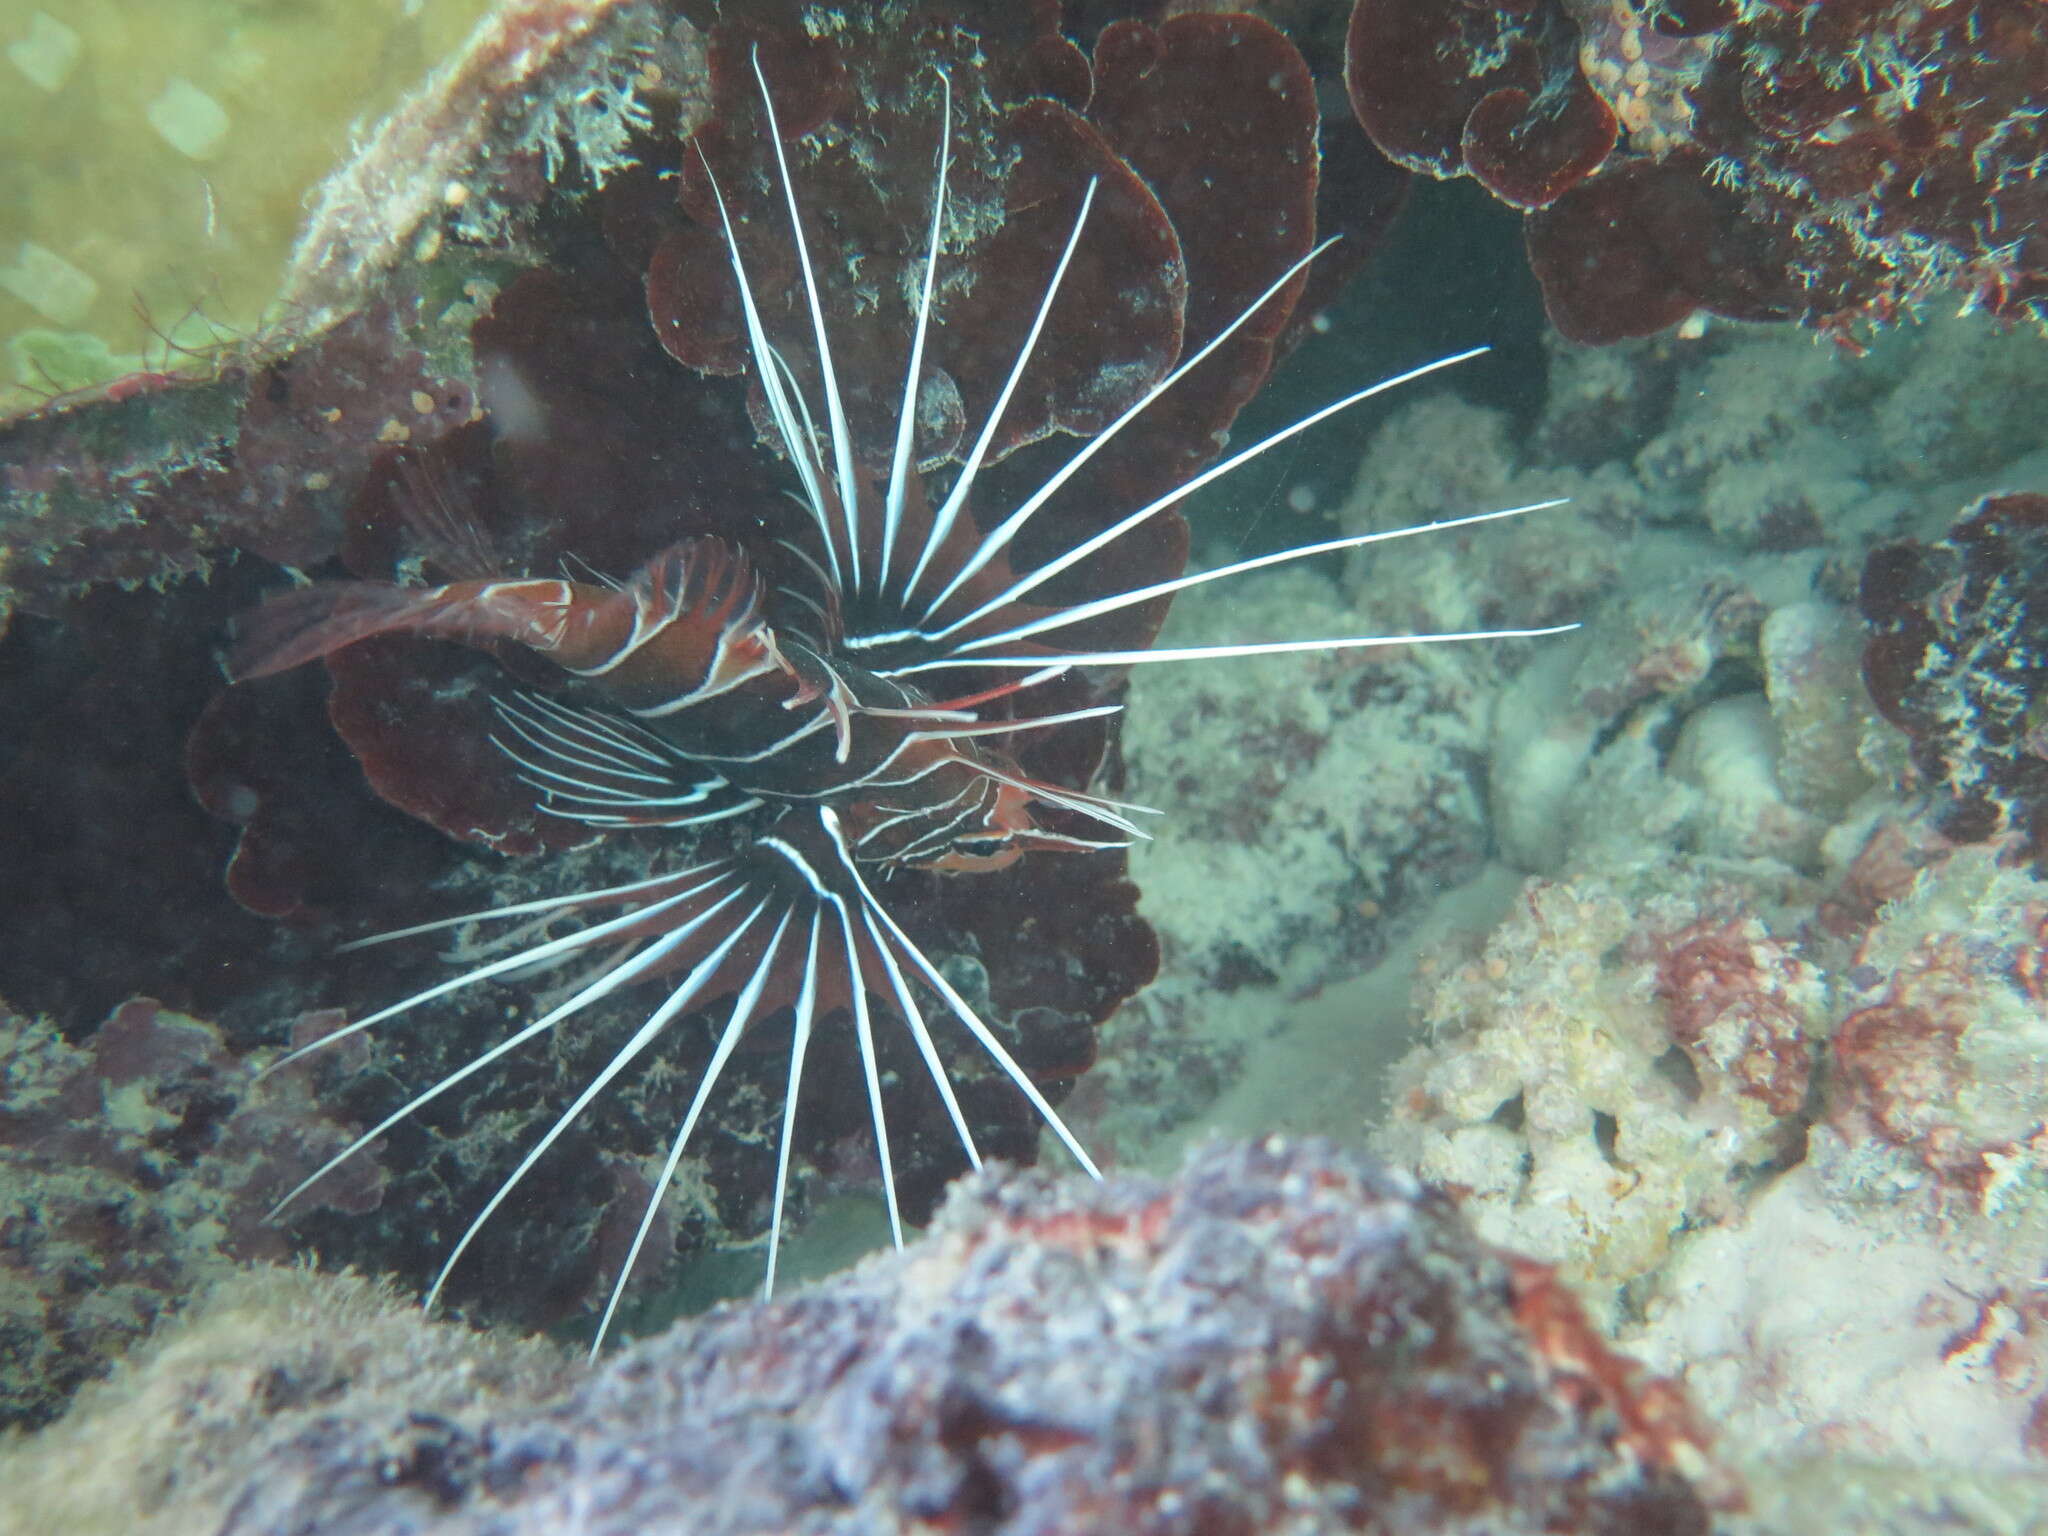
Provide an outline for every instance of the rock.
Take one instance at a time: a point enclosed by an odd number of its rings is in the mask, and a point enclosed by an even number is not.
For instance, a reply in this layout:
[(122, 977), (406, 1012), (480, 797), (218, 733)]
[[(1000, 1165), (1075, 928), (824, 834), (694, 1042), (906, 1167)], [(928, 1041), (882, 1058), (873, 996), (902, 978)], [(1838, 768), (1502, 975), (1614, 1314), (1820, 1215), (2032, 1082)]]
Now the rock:
[[(291, 1531), (420, 1533), (1005, 1531), (1010, 1532), (1706, 1532), (1710, 1503), (1725, 1499), (1680, 1394), (1611, 1354), (1548, 1270), (1481, 1244), (1440, 1195), (1358, 1154), (1276, 1138), (1205, 1146), (1172, 1181), (1119, 1176), (1101, 1184), (997, 1169), (960, 1184), (923, 1240), (771, 1304), (731, 1305), (646, 1342), (568, 1384), (547, 1362), (376, 1306), (362, 1282), (273, 1278), (267, 1307), (242, 1282), (234, 1348), (193, 1345), (222, 1326), (218, 1299), (48, 1434), (7, 1454), (77, 1497), (61, 1463), (153, 1435), (158, 1451), (121, 1460), (157, 1480), (126, 1493), (168, 1529), (254, 1536)], [(202, 1425), (206, 1444), (171, 1457), (163, 1442), (182, 1423)], [(112, 1492), (97, 1519), (121, 1526)], [(94, 1528), (74, 1506), (63, 1529)]]

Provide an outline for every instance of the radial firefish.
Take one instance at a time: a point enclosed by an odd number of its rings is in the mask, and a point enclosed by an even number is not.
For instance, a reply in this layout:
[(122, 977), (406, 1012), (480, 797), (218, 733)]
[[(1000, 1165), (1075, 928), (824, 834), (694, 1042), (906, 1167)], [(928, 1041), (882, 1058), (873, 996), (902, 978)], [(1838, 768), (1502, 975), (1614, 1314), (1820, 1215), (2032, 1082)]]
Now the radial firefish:
[[(1142, 808), (1027, 777), (1001, 745), (1009, 737), (1115, 712), (1117, 704), (1031, 715), (1032, 690), (1074, 669), (1557, 634), (1550, 628), (1103, 651), (1062, 646), (1071, 627), (1269, 565), (1556, 506), (1549, 501), (1289, 549), (1064, 607), (1032, 601), (1045, 585), (1212, 482), (1358, 402), (1475, 354), (1462, 352), (1356, 390), (1224, 459), (1045, 562), (1018, 571), (1009, 559), (1015, 537), (1079, 470), (1293, 283), (1322, 247), (1275, 274), (1267, 290), (986, 528), (968, 502), (1090, 220), (1092, 182), (1005, 385), (944, 494), (929, 494), (912, 457), (916, 394), (939, 274), (951, 151), (951, 96), (935, 133), (938, 167), (887, 477), (860, 466), (833, 364), (831, 333), (765, 74), (754, 60), (816, 357), (816, 400), (769, 337), (724, 197), (713, 183), (758, 387), (806, 517), (809, 589), (768, 586), (743, 548), (709, 536), (677, 541), (620, 581), (516, 577), (472, 569), (447, 586), (327, 582), (280, 595), (247, 618), (228, 669), (238, 681), (286, 670), (375, 635), (406, 633), (480, 646), (514, 643), (555, 664), (574, 685), (562, 695), (508, 691), (496, 699), (501, 747), (551, 812), (601, 828), (693, 828), (728, 820), (748, 831), (731, 854), (684, 870), (432, 922), (361, 942), (382, 943), (482, 919), (572, 917), (580, 928), (506, 953), (360, 1019), (287, 1060), (479, 983), (574, 957), (605, 957), (563, 1000), (409, 1099), (286, 1197), (286, 1202), (440, 1095), (591, 1005), (645, 979), (663, 977), (667, 995), (527, 1150), (446, 1257), (429, 1305), (477, 1233), (578, 1117), (681, 1017), (723, 1003), (725, 1018), (597, 1329), (599, 1345), (720, 1074), (749, 1026), (787, 1009), (794, 1012), (763, 1290), (773, 1289), (790, 1179), (791, 1131), (808, 1047), (817, 1028), (849, 1023), (856, 1034), (892, 1234), (903, 1236), (873, 1032), (879, 1014), (908, 1028), (971, 1164), (981, 1161), (927, 1015), (957, 1019), (1090, 1175), (1090, 1156), (991, 1028), (879, 900), (873, 876), (908, 867), (970, 876), (1030, 856), (1123, 846), (1139, 836)], [(947, 694), (947, 674), (1011, 679), (962, 697)]]

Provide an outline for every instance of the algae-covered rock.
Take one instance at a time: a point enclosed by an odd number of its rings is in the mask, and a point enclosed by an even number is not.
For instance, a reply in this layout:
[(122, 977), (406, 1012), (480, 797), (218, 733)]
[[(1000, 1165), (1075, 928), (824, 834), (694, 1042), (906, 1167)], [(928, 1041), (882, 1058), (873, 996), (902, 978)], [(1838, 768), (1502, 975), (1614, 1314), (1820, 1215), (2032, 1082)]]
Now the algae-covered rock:
[[(48, 614), (98, 583), (159, 583), (206, 572), (236, 549), (297, 565), (333, 554), (343, 514), (375, 455), (398, 443), (430, 441), (475, 412), (467, 326), (526, 250), (522, 236), (558, 179), (588, 191), (628, 164), (625, 136), (650, 121), (641, 96), (658, 87), (671, 114), (701, 76), (702, 62), (669, 36), (656, 0), (441, 0), (395, 20), (387, 8), (325, 3), (279, 9), (190, 0), (136, 9), (101, 0), (67, 23), (33, 12), (29, 34), (75, 41), (76, 67), (24, 82), (21, 44), (0, 78), (0, 161), (32, 187), (10, 210), (25, 224), (9, 265), (8, 228), (0, 225), (0, 634), (12, 608)], [(149, 119), (159, 102), (119, 104), (150, 80), (165, 81), (175, 127)], [(42, 129), (56, 102), (76, 104), (81, 119), (63, 133)], [(351, 118), (392, 107), (371, 132), (352, 134)], [(205, 250), (182, 255), (193, 222), (202, 222)]]
[[(125, 1363), (115, 1380), (90, 1386), (67, 1418), (35, 1435), (0, 1443), (0, 1475), (9, 1491), (0, 1513), (0, 1531), (98, 1536), (145, 1532), (163, 1536), (219, 1529), (223, 1522), (264, 1518), (264, 1463), (284, 1445), (338, 1444), (360, 1431), (386, 1436), (384, 1451), (398, 1454), (419, 1425), (478, 1426), (492, 1410), (561, 1390), (574, 1374), (564, 1354), (546, 1344), (492, 1338), (430, 1320), (388, 1285), (304, 1269), (259, 1267), (224, 1277), (176, 1323)], [(359, 1476), (376, 1487), (382, 1464), (365, 1438)]]
[[(323, 1066), (302, 1062), (259, 1075), (277, 1051), (236, 1056), (217, 1027), (143, 997), (124, 1002), (79, 1045), (69, 1044), (47, 1017), (24, 1018), (0, 1002), (0, 1425), (34, 1424), (52, 1417), (79, 1383), (92, 1377), (191, 1294), (241, 1261), (284, 1258), (290, 1250), (288, 1222), (270, 1219), (270, 1207), (355, 1134), (319, 1100), (359, 1067), (362, 1053), (345, 1047)], [(310, 1202), (361, 1213), (378, 1205), (385, 1177), (371, 1157), (318, 1191)], [(294, 1036), (301, 1044), (334, 1029), (340, 1016), (315, 1013), (300, 1018)]]

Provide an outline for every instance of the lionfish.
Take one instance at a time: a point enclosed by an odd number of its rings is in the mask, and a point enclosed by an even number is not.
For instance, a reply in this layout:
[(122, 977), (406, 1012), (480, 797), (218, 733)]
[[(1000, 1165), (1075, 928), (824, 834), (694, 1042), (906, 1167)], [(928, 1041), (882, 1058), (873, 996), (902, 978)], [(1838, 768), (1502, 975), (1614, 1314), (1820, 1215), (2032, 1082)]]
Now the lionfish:
[[(794, 181), (757, 51), (753, 61), (815, 353), (816, 401), (768, 335), (723, 192), (711, 182), (773, 442), (794, 472), (808, 545), (784, 541), (816, 588), (770, 587), (744, 548), (714, 536), (677, 541), (621, 581), (481, 575), (427, 588), (369, 581), (323, 582), (274, 597), (245, 619), (227, 668), (236, 681), (280, 673), (374, 636), (405, 633), (478, 646), (519, 645), (552, 663), (575, 686), (571, 697), (512, 691), (494, 698), (498, 746), (551, 813), (598, 828), (694, 829), (734, 820), (752, 832), (732, 853), (679, 871), (418, 924), (346, 946), (381, 944), (480, 921), (568, 917), (582, 926), (479, 964), (291, 1052), (278, 1066), (490, 979), (606, 952), (562, 1000), (400, 1105), (286, 1195), (282, 1207), (427, 1104), (593, 1004), (648, 978), (682, 976), (522, 1156), (449, 1252), (425, 1299), (430, 1308), (482, 1227), (581, 1115), (680, 1018), (729, 998), (723, 1022), (597, 1326), (595, 1356), (721, 1072), (752, 1024), (794, 1010), (762, 1294), (773, 1293), (788, 1192), (793, 1125), (808, 1047), (819, 1026), (849, 1016), (856, 1036), (892, 1239), (903, 1238), (873, 1030), (882, 1009), (906, 1025), (972, 1167), (982, 1160), (935, 1041), (927, 1007), (958, 1020), (1090, 1176), (1098, 1166), (1004, 1043), (877, 895), (878, 877), (904, 868), (972, 876), (1028, 855), (1128, 847), (1147, 808), (1026, 776), (1002, 745), (1005, 738), (1116, 713), (1117, 703), (1051, 713), (986, 713), (1076, 669), (1555, 635), (1568, 626), (1113, 650), (1063, 648), (1061, 632), (1099, 617), (1281, 563), (1558, 506), (1554, 500), (1290, 548), (1063, 607), (1031, 601), (1048, 583), (1212, 483), (1349, 407), (1486, 350), (1461, 351), (1358, 389), (1231, 454), (1040, 565), (1013, 571), (1008, 557), (1020, 532), (1081, 469), (1297, 279), (1330, 240), (1293, 263), (1216, 335), (1173, 367), (1001, 518), (982, 528), (968, 504), (1087, 225), (1097, 188), (1092, 180), (1002, 390), (943, 496), (930, 497), (912, 457), (918, 383), (934, 306), (952, 155), (952, 91), (945, 79), (929, 225), (886, 482), (878, 487), (858, 463)], [(949, 673), (1011, 676), (967, 695), (947, 691)]]

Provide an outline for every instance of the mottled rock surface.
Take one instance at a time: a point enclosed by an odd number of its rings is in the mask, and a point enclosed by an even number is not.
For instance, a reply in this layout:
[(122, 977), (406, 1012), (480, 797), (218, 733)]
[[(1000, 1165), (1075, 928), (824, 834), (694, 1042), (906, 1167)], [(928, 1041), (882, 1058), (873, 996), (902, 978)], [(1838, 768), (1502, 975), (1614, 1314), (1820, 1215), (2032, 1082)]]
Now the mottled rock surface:
[[(160, 1440), (177, 1423), (212, 1425), (203, 1454), (157, 1460), (172, 1471), (143, 1492), (165, 1528), (240, 1536), (300, 1531), (412, 1533), (669, 1532), (1335, 1532), (1705, 1533), (1714, 1477), (1680, 1395), (1609, 1353), (1545, 1268), (1499, 1254), (1472, 1236), (1445, 1199), (1366, 1159), (1316, 1142), (1211, 1143), (1171, 1181), (1120, 1177), (1101, 1184), (1000, 1170), (960, 1185), (923, 1241), (770, 1305), (730, 1306), (643, 1344), (573, 1382), (478, 1340), (475, 1394), (464, 1402), (449, 1327), (382, 1316), (383, 1352), (349, 1356), (340, 1292), (332, 1328), (307, 1316), (303, 1295), (289, 1330), (244, 1316), (241, 1358), (179, 1346), (177, 1334), (82, 1405), (33, 1456), (46, 1472), (77, 1446), (127, 1444), (141, 1422)], [(417, 1373), (389, 1369), (392, 1350), (423, 1362)]]

